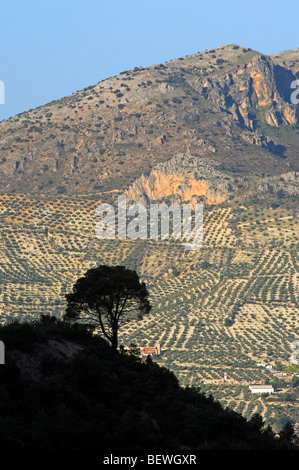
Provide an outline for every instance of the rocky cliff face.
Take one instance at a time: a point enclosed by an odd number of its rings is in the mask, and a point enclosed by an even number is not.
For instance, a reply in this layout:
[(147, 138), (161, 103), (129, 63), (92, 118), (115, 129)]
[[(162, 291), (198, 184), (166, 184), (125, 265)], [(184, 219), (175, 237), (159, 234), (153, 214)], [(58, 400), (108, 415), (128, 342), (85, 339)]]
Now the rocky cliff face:
[(257, 184), (257, 191), (260, 193), (264, 193), (268, 192), (273, 193), (278, 193), (279, 197), (283, 197), (284, 193), (292, 196), (299, 196), (299, 173), (295, 172), (289, 172), (276, 177), (265, 178)]
[(212, 78), (198, 82), (201, 88), (201, 92), (204, 93), (217, 104), (222, 106), (226, 106), (231, 113), (235, 120), (252, 130), (256, 127), (252, 116), (256, 110), (263, 109), (265, 113), (264, 118), (266, 123), (272, 126), (278, 127), (280, 125), (296, 125), (299, 121), (298, 107), (291, 103), (291, 95), (292, 93), (291, 84), (296, 78), (295, 74), (286, 66), (277, 65), (268, 57), (261, 55), (255, 55), (251, 61), (243, 64), (234, 71), (219, 77), (216, 82)]
[(147, 204), (152, 201), (160, 200), (170, 196), (173, 201), (182, 202), (192, 202), (203, 201), (207, 204), (212, 205), (218, 204), (227, 200), (229, 195), (233, 193), (237, 186), (244, 186), (244, 180), (240, 178), (233, 178), (216, 169), (217, 165), (212, 159), (207, 163), (205, 159), (188, 155), (181, 154), (173, 157), (168, 161), (155, 166), (148, 176), (143, 175), (131, 185), (127, 192), (127, 196), (133, 201)]
[[(298, 135), (294, 129), (298, 123), (298, 108), (290, 102), (291, 91), (290, 84), (297, 76), (293, 58), (284, 62), (285, 55), (269, 56), (231, 44), (214, 50), (203, 52), (146, 68), (140, 67), (110, 78), (67, 97), (21, 114), (0, 123), (0, 191), (4, 193), (25, 192), (40, 194), (91, 194), (108, 193), (115, 189), (126, 190), (143, 175), (152, 175), (143, 179), (144, 193), (153, 198), (178, 191), (181, 197), (203, 196), (212, 204), (227, 198), (227, 188), (215, 188), (209, 179), (195, 177), (176, 168), (166, 176), (157, 165), (169, 160), (171, 156), (183, 154), (206, 159), (203, 165), (209, 165), (211, 159), (228, 170), (228, 175), (241, 177), (264, 173), (272, 176), (291, 171), (299, 171), (298, 152)], [(276, 129), (291, 129), (289, 133), (274, 133)]]

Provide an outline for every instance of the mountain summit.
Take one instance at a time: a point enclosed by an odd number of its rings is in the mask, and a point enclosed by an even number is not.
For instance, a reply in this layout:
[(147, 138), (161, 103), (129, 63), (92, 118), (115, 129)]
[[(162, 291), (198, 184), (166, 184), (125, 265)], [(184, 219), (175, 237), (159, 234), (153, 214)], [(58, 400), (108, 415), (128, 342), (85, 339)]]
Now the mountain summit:
[(291, 102), (292, 84), (298, 75), (299, 49), (270, 56), (232, 44), (148, 67), (138, 67), (102, 81), (72, 95), (20, 114), (0, 123), (0, 180), (2, 193), (89, 194), (116, 189), (127, 190), (134, 181), (154, 170), (156, 165), (181, 154), (203, 158), (207, 165), (242, 178), (246, 175), (250, 180), (265, 174), (272, 176), (298, 171), (299, 165), (296, 150), (298, 143), (298, 134), (295, 130), (299, 120), (298, 107)]

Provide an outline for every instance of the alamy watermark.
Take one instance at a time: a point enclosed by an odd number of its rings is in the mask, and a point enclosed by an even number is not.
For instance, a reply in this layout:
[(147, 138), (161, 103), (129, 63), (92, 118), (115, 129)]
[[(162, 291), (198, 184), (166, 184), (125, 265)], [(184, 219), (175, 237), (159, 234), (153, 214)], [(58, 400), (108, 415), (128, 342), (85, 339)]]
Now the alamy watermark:
[(95, 215), (100, 218), (95, 229), (95, 234), (98, 239), (133, 239), (168, 240), (171, 238), (174, 240), (185, 240), (185, 250), (196, 250), (202, 247), (203, 241), (203, 204), (196, 203), (191, 210), (191, 204), (173, 204), (169, 206), (165, 203), (157, 204), (151, 203), (148, 207), (140, 203), (135, 203), (127, 207), (127, 202), (125, 194), (118, 197), (118, 203), (117, 212), (111, 204), (105, 203), (99, 204), (95, 211)]
[(296, 105), (299, 104), (299, 80), (297, 79), (291, 82), (291, 88), (294, 89), (296, 90), (292, 92), (290, 99), (292, 104)]
[(5, 87), (4, 82), (0, 80), (0, 104), (5, 104)]

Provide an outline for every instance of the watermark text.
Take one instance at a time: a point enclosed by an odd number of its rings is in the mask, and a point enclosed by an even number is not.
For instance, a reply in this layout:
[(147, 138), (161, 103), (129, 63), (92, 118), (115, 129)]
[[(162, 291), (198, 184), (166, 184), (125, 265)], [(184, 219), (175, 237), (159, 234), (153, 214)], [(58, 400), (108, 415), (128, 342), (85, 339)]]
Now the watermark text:
[(173, 204), (170, 206), (164, 203), (146, 206), (140, 203), (135, 203), (127, 207), (126, 195), (118, 196), (118, 203), (117, 212), (111, 204), (105, 203), (99, 204), (96, 209), (95, 214), (100, 219), (95, 228), (95, 234), (98, 239), (127, 239), (125, 238), (134, 239), (167, 240), (171, 238), (174, 240), (185, 240), (185, 250), (196, 250), (202, 247), (203, 239), (203, 204), (196, 204), (191, 210), (191, 204)]

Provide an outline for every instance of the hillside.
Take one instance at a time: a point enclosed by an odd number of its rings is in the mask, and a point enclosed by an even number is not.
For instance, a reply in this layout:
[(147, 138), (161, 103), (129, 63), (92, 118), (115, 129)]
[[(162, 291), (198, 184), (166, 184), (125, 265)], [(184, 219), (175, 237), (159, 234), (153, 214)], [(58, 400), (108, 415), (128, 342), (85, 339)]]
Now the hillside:
[(0, 336), (6, 343), (6, 364), (0, 367), (1, 393), (0, 450), (64, 450), (97, 450), (99, 459), (103, 452), (117, 451), (172, 450), (222, 450), (288, 450), (296, 448), (284, 438), (275, 438), (271, 430), (265, 427), (263, 421), (256, 416), (248, 420), (229, 410), (224, 410), (218, 402), (194, 389), (184, 389), (179, 386), (176, 377), (169, 371), (156, 365), (150, 360), (143, 362), (132, 352), (113, 354), (109, 346), (101, 339), (92, 335), (85, 328), (72, 327), (44, 315), (40, 320), (33, 323), (15, 323), (0, 328)]
[(271, 57), (234, 45), (227, 46), (144, 68), (140, 67), (105, 80), (67, 97), (21, 114), (0, 123), (0, 180), (2, 193), (35, 193), (98, 194), (115, 189), (123, 190), (143, 174), (148, 174), (158, 162), (163, 162), (180, 153), (211, 158), (228, 176), (246, 176), (247, 183), (252, 183), (263, 174), (271, 176), (298, 171), (298, 162), (296, 150), (298, 143), (298, 109), (290, 102), (291, 92), (291, 83), (296, 77), (295, 60), (297, 49), (291, 61), (286, 54)]
[[(287, 420), (291, 420), (299, 432), (298, 387), (294, 386), (299, 365), (291, 361), (294, 350), (292, 345), (298, 338), (299, 276), (298, 146), (299, 142), (298, 107), (290, 103), (291, 83), (298, 75), (298, 49), (269, 56), (232, 44), (149, 67), (126, 71), (72, 95), (0, 122), (0, 223), (0, 309), (1, 321), (38, 317), (42, 311), (59, 316), (64, 313), (65, 295), (80, 276), (93, 264), (122, 264), (137, 271), (149, 288), (153, 312), (141, 323), (131, 323), (120, 339), (127, 347), (131, 342), (141, 347), (161, 342), (162, 354), (156, 361), (174, 371), (182, 386), (199, 386), (216, 395), (223, 404), (247, 417), (258, 411), (277, 433)], [(187, 252), (179, 241), (119, 240), (100, 240), (95, 237), (95, 210), (100, 201), (116, 204), (118, 195), (125, 193), (133, 201), (204, 202), (204, 241), (201, 250)], [(254, 381), (279, 383), (278, 392), (270, 397), (249, 395), (248, 385)], [(224, 373), (229, 376), (224, 384)]]

